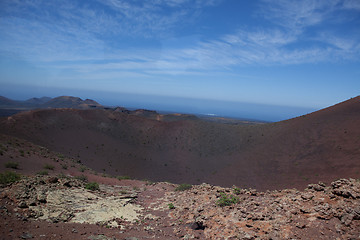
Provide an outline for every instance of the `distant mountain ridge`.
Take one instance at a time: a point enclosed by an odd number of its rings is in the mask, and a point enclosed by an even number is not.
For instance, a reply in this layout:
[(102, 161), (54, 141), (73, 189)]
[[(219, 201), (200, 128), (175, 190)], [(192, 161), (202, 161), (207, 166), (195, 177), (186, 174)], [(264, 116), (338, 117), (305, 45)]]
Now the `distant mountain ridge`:
[(103, 108), (105, 107), (93, 100), (89, 99), (82, 100), (82, 99), (78, 97), (66, 96), (61, 96), (54, 98), (47, 97), (35, 98), (31, 98), (24, 101), (14, 100), (1, 96), (0, 97), (0, 108), (7, 109), (5, 108), (18, 109), (23, 109), (27, 110), (39, 108), (71, 108), (80, 109), (99, 108)]
[(43, 104), (51, 100), (53, 98), (49, 97), (34, 98), (36, 97), (32, 98), (31, 98), (25, 101), (26, 103), (33, 104)]
[(57, 97), (50, 100), (45, 103), (44, 102), (44, 107), (53, 108), (71, 108), (80, 109), (99, 108), (103, 108), (105, 107), (93, 100), (89, 99), (82, 100), (82, 99), (78, 97), (66, 96), (60, 96), (62, 97)]
[[(140, 109), (130, 110), (124, 107), (110, 107), (104, 106), (95, 101), (91, 99), (87, 99), (83, 100), (79, 97), (67, 96), (62, 96), (53, 98), (47, 97), (36, 98), (32, 98), (23, 101), (15, 100), (0, 96), (0, 116), (10, 116), (20, 112), (25, 111), (37, 109), (48, 109), (65, 108), (85, 110), (88, 109), (105, 109), (112, 110), (115, 112), (119, 112), (124, 113), (129, 115), (133, 115), (149, 119), (160, 121), (168, 121), (191, 120), (195, 120), (199, 118), (195, 115), (189, 114), (171, 113), (161, 114), (154, 110)], [(247, 121), (232, 119), (225, 119), (222, 121), (231, 124), (256, 124), (261, 122), (251, 121)], [(218, 121), (218, 120), (209, 118), (201, 117), (205, 120), (210, 121)]]
[(116, 112), (120, 112), (125, 113), (129, 115), (134, 115), (150, 119), (162, 121), (170, 121), (183, 119), (197, 119), (196, 115), (182, 114), (160, 114), (156, 111), (143, 109), (129, 110), (123, 107), (106, 107), (91, 99), (87, 99), (83, 100), (79, 97), (67, 96), (61, 96), (53, 98), (47, 97), (35, 98), (31, 98), (24, 101), (14, 100), (1, 96), (0, 97), (0, 116), (9, 116), (17, 113), (23, 111), (38, 109), (55, 109), (60, 108), (79, 109), (83, 110), (90, 109), (108, 109), (112, 110)]

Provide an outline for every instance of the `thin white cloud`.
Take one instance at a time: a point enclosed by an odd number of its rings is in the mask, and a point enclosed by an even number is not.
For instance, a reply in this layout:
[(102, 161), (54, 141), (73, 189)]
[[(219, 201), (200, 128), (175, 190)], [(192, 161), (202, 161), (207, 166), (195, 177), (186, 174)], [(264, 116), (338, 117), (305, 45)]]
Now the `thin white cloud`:
[[(191, 1), (191, 9), (183, 6), (189, 6), (190, 0), (125, 1), (121, 0), (97, 0), (101, 7), (108, 7), (108, 12), (85, 5), (80, 7), (73, 1), (63, 1), (59, 4), (51, 1), (8, 1), (4, 2), (5, 9), (0, 21), (0, 51), (5, 52), (14, 52), (31, 61), (41, 61), (46, 67), (49, 62), (59, 69), (70, 69), (79, 73), (100, 71), (125, 72), (138, 72), (145, 75), (154, 73), (173, 74), (194, 74), (200, 71), (211, 71), (226, 70), (240, 66), (279, 64), (295, 64), (334, 61), (359, 57), (359, 35), (354, 34), (346, 38), (319, 27), (319, 31), (313, 36), (307, 36), (308, 29), (317, 26), (332, 18), (335, 11), (359, 11), (357, 1), (339, 1), (335, 0), (323, 1), (312, 0), (296, 1), (281, 0), (277, 1), (262, 1), (262, 6), (256, 16), (272, 22), (272, 27), (265, 28), (257, 26), (234, 30), (234, 32), (203, 41), (199, 40), (196, 44), (179, 48), (169, 48), (142, 50), (126, 49), (111, 45), (106, 37), (114, 38), (121, 46), (121, 37), (129, 35), (147, 37), (168, 34), (185, 19), (195, 16), (203, 7), (215, 5), (220, 1)], [(303, 41), (311, 43), (300, 47), (296, 46)], [(90, 62), (104, 60), (104, 62)]]
[(325, 1), (321, 0), (304, 0), (300, 1), (294, 0), (279, 0), (275, 1), (269, 0), (263, 0), (263, 4), (260, 12), (264, 18), (274, 22), (277, 25), (284, 26), (287, 30), (296, 31), (294, 32), (300, 31), (304, 28), (318, 24), (324, 21), (329, 15), (332, 12), (338, 7), (340, 0), (329, 0)]
[[(49, 1), (39, 0), (29, 1), (7, 0), (2, 3), (3, 7), (0, 17), (0, 50), (16, 52), (27, 59), (45, 61), (87, 59), (91, 56), (95, 59), (101, 57), (101, 52), (112, 52), (118, 49), (117, 45), (121, 45), (122, 37), (137, 38), (149, 37), (158, 39), (171, 34), (174, 28), (192, 20), (196, 16), (201, 8), (216, 4), (219, 0), (208, 1), (198, 0), (189, 5), (189, 0), (176, 0), (168, 1), (162, 0), (150, 1), (98, 0), (97, 4), (101, 7), (97, 8), (81, 1)], [(170, 5), (171, 11), (165, 7)], [(183, 4), (187, 4), (186, 9)]]
[[(315, 0), (293, 1), (286, 0), (274, 1), (265, 0), (256, 17), (262, 17), (272, 22), (272, 28), (267, 28), (241, 29), (231, 34), (223, 36), (220, 41), (216, 40), (206, 43), (203, 47), (214, 52), (212, 56), (218, 56), (216, 49), (229, 59), (223, 62), (233, 65), (264, 64), (296, 64), (318, 62), (325, 62), (359, 58), (360, 31), (358, 30), (346, 37), (340, 37), (337, 32), (332, 32), (327, 29), (322, 29), (322, 24), (328, 20), (336, 18), (336, 13), (349, 9), (357, 11), (357, 4), (353, 1), (343, 1), (333, 0), (327, 1)], [(309, 33), (309, 28), (318, 27), (317, 32)], [(342, 18), (344, 24), (348, 19)]]
[[(170, 34), (174, 27), (178, 27), (195, 19), (198, 15), (202, 8), (213, 5), (220, 0), (212, 1), (198, 0), (191, 4), (186, 0), (182, 1), (178, 0), (166, 1), (136, 1), (114, 0), (96, 0), (91, 2), (77, 1), (68, 1), (64, 0), (54, 1), (36, 0), (32, 1), (26, 0), (22, 1), (14, 0), (5, 0), (2, 4), (3, 9), (1, 13), (0, 17), (4, 18), (8, 17), (25, 19), (31, 22), (46, 23), (58, 27), (62, 27), (69, 30), (74, 29), (79, 29), (94, 34), (104, 34), (108, 36), (115, 37), (129, 36), (132, 37), (159, 37)], [(165, 6), (171, 6), (170, 9)]]
[(14, 52), (28, 61), (43, 61), (66, 60), (73, 60), (87, 58), (93, 55), (97, 55), (103, 51), (103, 42), (96, 38), (86, 31), (82, 31), (79, 29), (65, 28), (61, 26), (41, 23), (33, 21), (28, 21), (18, 18), (3, 18), (0, 26), (0, 30), (2, 33), (0, 37), (0, 49), (5, 52)]
[(104, 4), (113, 10), (114, 20), (120, 23), (118, 29), (123, 34), (127, 34), (131, 36), (159, 37), (163, 36), (167, 36), (172, 32), (174, 27), (179, 27), (184, 24), (188, 23), (195, 19), (199, 15), (199, 11), (203, 8), (208, 6), (212, 6), (222, 1), (219, 0), (214, 0), (210, 1), (202, 0), (191, 1), (187, 0), (167, 0), (145, 1), (135, 1), (113, 0), (98, 0), (100, 4)]
[(354, 10), (360, 11), (360, 1), (358, 0), (347, 0), (343, 1), (343, 6), (345, 9)]

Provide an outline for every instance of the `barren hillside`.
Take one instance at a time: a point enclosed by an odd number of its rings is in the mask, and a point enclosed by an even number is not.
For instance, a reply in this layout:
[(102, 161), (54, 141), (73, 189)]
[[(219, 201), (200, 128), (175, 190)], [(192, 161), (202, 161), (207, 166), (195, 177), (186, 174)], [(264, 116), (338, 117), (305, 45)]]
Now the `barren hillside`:
[(142, 116), (142, 111), (137, 114), (128, 114), (120, 111), (106, 110), (84, 110), (64, 109), (36, 110), (22, 113), (3, 119), (0, 125), (0, 132), (25, 139), (71, 157), (80, 158), (82, 163), (98, 171), (114, 175), (128, 175), (136, 178), (179, 183), (186, 182), (196, 184), (204, 182), (224, 186), (251, 187), (264, 190), (292, 187), (304, 188), (309, 182), (324, 181), (331, 181), (341, 177), (360, 177), (360, 127), (360, 98), (358, 97), (326, 109), (304, 116), (281, 122), (257, 125), (233, 125), (210, 122), (189, 118), (176, 121), (162, 121)]

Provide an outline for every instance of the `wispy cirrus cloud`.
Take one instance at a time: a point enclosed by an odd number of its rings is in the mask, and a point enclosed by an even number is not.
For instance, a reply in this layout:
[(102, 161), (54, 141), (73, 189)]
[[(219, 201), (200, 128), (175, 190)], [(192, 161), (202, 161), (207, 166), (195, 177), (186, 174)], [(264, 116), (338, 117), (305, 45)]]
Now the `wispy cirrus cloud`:
[(31, 1), (27, 0), (21, 1), (14, 0), (14, 1), (7, 0), (2, 3), (3, 8), (1, 13), (1, 17), (19, 18), (55, 25), (60, 25), (67, 28), (77, 27), (92, 33), (101, 34), (115, 34), (137, 36), (156, 34), (170, 30), (176, 24), (187, 19), (194, 17), (201, 8), (214, 4), (216, 1), (196, 1), (184, 9), (183, 5), (189, 2), (176, 0), (170, 1), (138, 1), (112, 0), (72, 1), (61, 0), (57, 1), (49, 1), (39, 0)]
[[(253, 17), (270, 22), (266, 27), (259, 25), (246, 25), (229, 33), (200, 39), (190, 46), (181, 43), (176, 47), (139, 47), (131, 47), (128, 39), (152, 39), (161, 43), (163, 38), (173, 37), (177, 28), (195, 21), (204, 8), (220, 4), (218, 0), (211, 1), (169, 0), (141, 1), (110, 0), (76, 1), (44, 1), (40, 0), (28, 1), (7, 0), (2, 3), (4, 7), (0, 13), (0, 51), (10, 53), (16, 53), (27, 59), (45, 64), (52, 63), (54, 67), (82, 72), (87, 71), (135, 71), (144, 74), (162, 73), (166, 74), (195, 73), (222, 70), (227, 70), (241, 66), (262, 65), (283, 65), (334, 61), (359, 58), (360, 51), (359, 47), (360, 37), (359, 30), (350, 33), (345, 37), (324, 27), (323, 23), (331, 20), (340, 27), (348, 21), (348, 11), (359, 13), (359, 5), (357, 1), (340, 1), (336, 0), (322, 1), (315, 0), (293, 1), (284, 0), (276, 1), (263, 0), (259, 2)], [(342, 19), (336, 19), (340, 12)]]
[(104, 57), (109, 54), (113, 56), (115, 52), (124, 55), (122, 49), (131, 48), (129, 52), (134, 50), (129, 42), (140, 39), (152, 39), (156, 41), (172, 36), (176, 28), (190, 23), (195, 20), (204, 7), (211, 6), (221, 1), (217, 0), (208, 1), (198, 0), (189, 2), (189, 0), (178, 0), (166, 1), (162, 0), (150, 1), (133, 1), (117, 0), (69, 1), (64, 0), (58, 1), (29, 0), (19, 1), (8, 0), (2, 3), (3, 8), (0, 13), (0, 51), (17, 53), (27, 59), (46, 61), (57, 61), (81, 59), (87, 60), (91, 58), (96, 59)]
[(265, 18), (271, 21), (277, 25), (285, 27), (287, 30), (291, 30), (296, 32), (310, 26), (318, 24), (325, 20), (329, 15), (336, 8), (339, 3), (339, 0), (331, 0), (327, 1), (317, 0), (308, 0), (300, 1), (288, 0), (290, 1), (283, 0), (275, 1), (267, 0), (263, 0), (258, 14), (260, 14)]
[(341, 1), (337, 0), (323, 1), (310, 0), (300, 1), (274, 1), (264, 0), (255, 15), (258, 18), (264, 18), (272, 23), (270, 27), (264, 27), (258, 26), (240, 29), (216, 39), (201, 43), (193, 52), (197, 52), (193, 58), (200, 59), (203, 53), (211, 58), (223, 59), (224, 66), (243, 66), (257, 64), (284, 64), (282, 65), (322, 62), (340, 61), (354, 59), (359, 59), (360, 51), (360, 29), (352, 29), (344, 36), (335, 31), (328, 29), (323, 23), (337, 25), (335, 29), (341, 29), (353, 18), (349, 13), (351, 10), (355, 15), (359, 13), (358, 3), (351, 1)]
[(348, 0), (343, 2), (343, 7), (347, 9), (356, 10), (360, 10), (360, 2), (357, 0)]

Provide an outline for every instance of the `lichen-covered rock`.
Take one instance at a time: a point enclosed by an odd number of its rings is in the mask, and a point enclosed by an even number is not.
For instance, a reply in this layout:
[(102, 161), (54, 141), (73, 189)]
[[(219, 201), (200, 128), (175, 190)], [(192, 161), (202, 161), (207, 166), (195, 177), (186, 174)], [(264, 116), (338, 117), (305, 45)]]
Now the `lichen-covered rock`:
[[(100, 185), (100, 191), (89, 191), (84, 188), (84, 182), (73, 178), (59, 178), (56, 182), (46, 177), (35, 177), (24, 179), (5, 188), (0, 195), (7, 201), (13, 201), (13, 205), (17, 210), (14, 217), (28, 221), (32, 219), (48, 221), (54, 223), (62, 222), (94, 224), (111, 228), (118, 228), (119, 232), (128, 230), (132, 233), (143, 231), (148, 236), (161, 239), (357, 239), (360, 235), (360, 181), (352, 179), (340, 179), (327, 186), (323, 183), (311, 184), (303, 192), (294, 189), (260, 192), (250, 189), (226, 188), (204, 184), (192, 186), (190, 190), (180, 191), (164, 190), (168, 187), (175, 189), (174, 184), (154, 184), (146, 187), (152, 189), (146, 191), (144, 187), (133, 191), (128, 186), (124, 192), (124, 186)], [(224, 198), (235, 197), (226, 207), (218, 205), (219, 199)], [(92, 235), (93, 239), (107, 239), (102, 235)], [(6, 208), (0, 208), (0, 213), (7, 216)], [(170, 209), (169, 203), (176, 207)]]
[[(128, 221), (134, 221), (138, 219), (139, 212), (143, 209), (139, 206), (131, 202), (134, 197), (134, 193), (129, 197), (118, 195), (114, 196), (105, 192), (97, 194), (90, 192), (83, 187), (85, 185), (80, 181), (74, 178), (62, 179), (54, 181), (54, 177), (36, 177), (24, 179), (13, 185), (8, 192), (9, 197), (15, 196), (14, 200), (17, 200), (19, 208), (28, 208), (30, 212), (28, 216), (42, 220), (47, 220), (54, 223), (61, 222), (71, 222), (97, 224), (113, 223), (116, 219), (120, 219)], [(110, 187), (110, 186), (105, 188), (108, 192)]]

